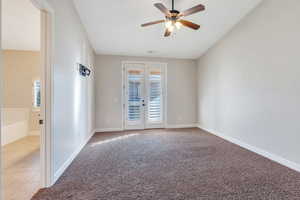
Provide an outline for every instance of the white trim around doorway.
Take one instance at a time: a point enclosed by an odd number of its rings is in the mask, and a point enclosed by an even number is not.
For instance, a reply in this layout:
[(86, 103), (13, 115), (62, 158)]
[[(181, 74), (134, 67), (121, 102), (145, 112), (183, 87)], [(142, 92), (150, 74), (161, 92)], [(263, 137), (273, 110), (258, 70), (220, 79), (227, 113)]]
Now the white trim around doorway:
[(53, 9), (48, 2), (48, 0), (31, 0), (32, 3), (40, 10), (41, 14), (41, 54), (42, 58), (41, 71), (42, 102), (41, 109), (41, 117), (44, 122), (41, 128), (40, 158), (41, 168), (41, 188), (53, 186), (54, 182), (53, 161), (53, 150), (52, 127), (53, 117), (52, 119), (53, 107), (53, 69), (52, 64), (53, 66), (54, 36), (54, 18), (55, 14)]
[[(2, 132), (1, 128), (2, 126), (2, 115), (1, 111), (3, 100), (2, 94), (3, 88), (3, 71), (2, 54), (2, 39), (0, 39), (0, 145), (2, 142), (2, 138), (1, 140)], [(4, 199), (4, 197), (3, 192), (1, 188), (3, 188), (2, 185), (3, 184), (2, 181), (3, 178), (2, 177), (3, 172), (2, 169), (2, 148), (0, 148), (0, 183), (0, 199)], [(0, 15), (0, 38), (2, 38), (2, 15)], [(2, 10), (2, 1), (0, 0), (0, 10)]]

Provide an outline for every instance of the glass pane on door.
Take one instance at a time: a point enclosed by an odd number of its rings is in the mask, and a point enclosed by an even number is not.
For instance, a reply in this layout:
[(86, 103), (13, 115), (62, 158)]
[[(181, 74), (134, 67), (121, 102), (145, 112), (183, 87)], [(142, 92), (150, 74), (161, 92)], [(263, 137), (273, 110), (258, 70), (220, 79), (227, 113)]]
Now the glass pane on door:
[(127, 96), (127, 122), (128, 128), (143, 128), (144, 126), (144, 112), (143, 108), (144, 88), (144, 69), (142, 68), (131, 68), (127, 69), (127, 79), (126, 90)]
[(141, 110), (140, 103), (142, 98), (141, 95), (141, 89), (142, 84), (143, 76), (139, 71), (132, 71), (132, 70), (128, 72), (128, 120), (131, 121), (139, 121), (141, 118)]

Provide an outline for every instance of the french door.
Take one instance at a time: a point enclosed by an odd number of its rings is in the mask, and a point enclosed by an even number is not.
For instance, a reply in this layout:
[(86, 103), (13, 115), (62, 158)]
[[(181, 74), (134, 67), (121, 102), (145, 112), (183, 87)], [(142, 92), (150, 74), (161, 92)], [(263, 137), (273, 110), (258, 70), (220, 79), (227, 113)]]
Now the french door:
[(124, 121), (125, 129), (130, 130), (140, 129), (159, 128), (163, 128), (165, 119), (165, 75), (165, 65), (158, 63), (125, 63), (124, 66), (124, 99), (125, 101), (124, 106), (125, 110), (124, 115)]

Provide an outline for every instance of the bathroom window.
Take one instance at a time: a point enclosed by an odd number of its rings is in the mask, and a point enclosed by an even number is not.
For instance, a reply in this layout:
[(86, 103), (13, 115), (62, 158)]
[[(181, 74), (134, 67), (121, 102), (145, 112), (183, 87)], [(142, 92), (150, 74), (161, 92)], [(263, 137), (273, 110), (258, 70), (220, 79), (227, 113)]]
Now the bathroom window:
[(39, 110), (41, 106), (41, 87), (40, 80), (34, 80), (33, 85), (33, 109), (35, 110)]

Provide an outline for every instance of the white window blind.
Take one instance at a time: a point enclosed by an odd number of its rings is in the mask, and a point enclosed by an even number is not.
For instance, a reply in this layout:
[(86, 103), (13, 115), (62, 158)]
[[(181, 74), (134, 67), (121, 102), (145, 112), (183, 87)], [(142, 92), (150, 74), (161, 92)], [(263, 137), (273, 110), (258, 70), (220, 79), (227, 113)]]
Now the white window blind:
[(142, 96), (141, 91), (142, 93), (142, 82), (144, 78), (143, 73), (139, 71), (135, 70), (132, 70), (128, 71), (128, 117), (128, 121), (138, 121), (141, 119), (142, 115), (141, 109), (142, 109), (140, 104)]
[(161, 122), (162, 120), (162, 112), (161, 114), (162, 108), (162, 94), (161, 77), (161, 73), (158, 71), (151, 71), (149, 75), (149, 90), (148, 109), (148, 120), (154, 122)]
[(35, 80), (33, 83), (33, 107), (36, 108), (40, 108), (41, 104), (41, 87), (40, 80)]

